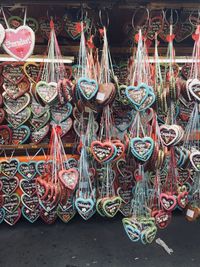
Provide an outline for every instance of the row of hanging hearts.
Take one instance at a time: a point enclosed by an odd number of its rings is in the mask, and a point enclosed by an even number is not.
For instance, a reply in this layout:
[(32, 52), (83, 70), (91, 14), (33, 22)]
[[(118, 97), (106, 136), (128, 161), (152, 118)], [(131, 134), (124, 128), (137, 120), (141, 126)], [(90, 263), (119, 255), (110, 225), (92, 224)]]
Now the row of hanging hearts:
[[(43, 180), (40, 180), (40, 176), (52, 172), (52, 166), (53, 162), (42, 160), (38, 161), (32, 160), (28, 162), (20, 162), (15, 158), (1, 161), (1, 175), (0, 179), (1, 199), (1, 213), (3, 217), (7, 214), (11, 221), (17, 222), (20, 214), (19, 206), (22, 205), (22, 213), (27, 220), (34, 222), (39, 216), (41, 208), (42, 215), (46, 211), (46, 217), (54, 215), (57, 208), (57, 213), (59, 217), (63, 217), (63, 221), (68, 221), (71, 215), (75, 215), (76, 209), (84, 219), (88, 219), (97, 211), (101, 216), (114, 217), (119, 210), (125, 217), (131, 214), (131, 203), (136, 182), (141, 179), (136, 170), (133, 174), (130, 167), (126, 167), (126, 162), (122, 159), (117, 161), (115, 169), (112, 170), (113, 182), (115, 185), (118, 196), (110, 198), (97, 198), (97, 200), (87, 199), (82, 199), (75, 193), (78, 180), (78, 170), (77, 172), (78, 163), (75, 158), (68, 159), (65, 166), (67, 169), (60, 172), (60, 181), (71, 191), (67, 198), (65, 191), (62, 197), (59, 197), (52, 207), (45, 206), (43, 201), (41, 202), (40, 190), (37, 190), (37, 186), (44, 187), (45, 199), (49, 194), (53, 187), (46, 188)], [(166, 193), (160, 193), (160, 200), (163, 209), (159, 210), (152, 207), (152, 217), (154, 217), (157, 226), (162, 229), (166, 227), (169, 223), (171, 218), (171, 212), (178, 207), (181, 209), (185, 208), (187, 204), (187, 198), (191, 181), (190, 178), (192, 174), (187, 170), (180, 170), (179, 171), (180, 187), (179, 185), (178, 194), (171, 195)], [(95, 181), (103, 182), (104, 170), (99, 166), (96, 171), (91, 168), (91, 178)]]

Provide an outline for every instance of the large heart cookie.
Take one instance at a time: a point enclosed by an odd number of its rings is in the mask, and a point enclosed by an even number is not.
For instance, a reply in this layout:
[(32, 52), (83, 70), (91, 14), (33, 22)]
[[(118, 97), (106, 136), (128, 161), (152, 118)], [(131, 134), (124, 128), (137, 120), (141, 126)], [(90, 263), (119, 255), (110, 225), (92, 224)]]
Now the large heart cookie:
[(7, 109), (6, 115), (6, 119), (11, 126), (15, 129), (16, 129), (26, 122), (30, 117), (31, 113), (30, 108), (29, 109), (28, 107), (24, 109), (17, 114), (14, 114), (8, 110)]
[(6, 106), (8, 110), (14, 114), (16, 114), (23, 110), (23, 108), (24, 110), (29, 103), (30, 101), (30, 95), (27, 93), (26, 93), (22, 96), (16, 99), (15, 100), (11, 98), (4, 92), (2, 95), (3, 95), (3, 97), (4, 105)]
[(27, 59), (32, 53), (35, 45), (35, 35), (33, 31), (30, 27), (23, 25), (25, 26), (21, 26), (16, 29), (6, 29), (5, 32), (5, 37), (4, 41), (2, 45), (5, 51), (11, 56), (17, 59), (18, 60), (23, 61)]
[(136, 137), (130, 140), (131, 151), (134, 156), (138, 159), (143, 161), (147, 161), (151, 156), (153, 152), (154, 146), (154, 142), (152, 138), (148, 137), (141, 138), (137, 137)]

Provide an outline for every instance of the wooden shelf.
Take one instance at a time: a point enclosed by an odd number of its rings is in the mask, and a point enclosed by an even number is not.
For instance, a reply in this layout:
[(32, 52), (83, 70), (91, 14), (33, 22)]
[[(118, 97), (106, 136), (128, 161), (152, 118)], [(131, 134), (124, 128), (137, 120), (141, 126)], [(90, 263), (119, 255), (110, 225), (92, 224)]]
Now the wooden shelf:
[[(42, 148), (47, 149), (49, 148), (49, 144), (46, 144), (42, 143), (40, 144), (36, 144), (38, 145), (33, 144), (29, 144), (15, 145), (0, 145), (0, 149), (5, 150), (3, 149), (8, 150), (17, 150), (32, 149), (32, 150), (34, 149), (38, 149)], [(63, 145), (65, 149), (66, 148), (73, 148), (75, 144), (73, 143), (67, 143)]]

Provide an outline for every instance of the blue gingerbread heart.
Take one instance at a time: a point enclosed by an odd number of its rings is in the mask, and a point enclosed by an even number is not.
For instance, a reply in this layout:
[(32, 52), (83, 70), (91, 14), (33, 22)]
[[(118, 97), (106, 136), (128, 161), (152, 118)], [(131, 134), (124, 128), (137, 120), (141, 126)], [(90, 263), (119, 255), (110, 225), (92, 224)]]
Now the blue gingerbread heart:
[(154, 142), (152, 138), (148, 137), (141, 138), (139, 137), (135, 137), (130, 140), (131, 151), (134, 157), (135, 157), (140, 160), (145, 162), (146, 161), (150, 158), (153, 152), (154, 146)]

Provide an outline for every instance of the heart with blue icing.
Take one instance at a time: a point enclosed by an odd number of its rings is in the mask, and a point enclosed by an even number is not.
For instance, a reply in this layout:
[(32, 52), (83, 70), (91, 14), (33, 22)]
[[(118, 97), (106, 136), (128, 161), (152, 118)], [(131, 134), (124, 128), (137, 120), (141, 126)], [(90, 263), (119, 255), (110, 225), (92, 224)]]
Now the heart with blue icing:
[(133, 156), (142, 161), (147, 161), (151, 156), (153, 152), (154, 146), (154, 142), (152, 138), (148, 137), (141, 138), (139, 137), (135, 137), (130, 140), (131, 151), (133, 155)]

